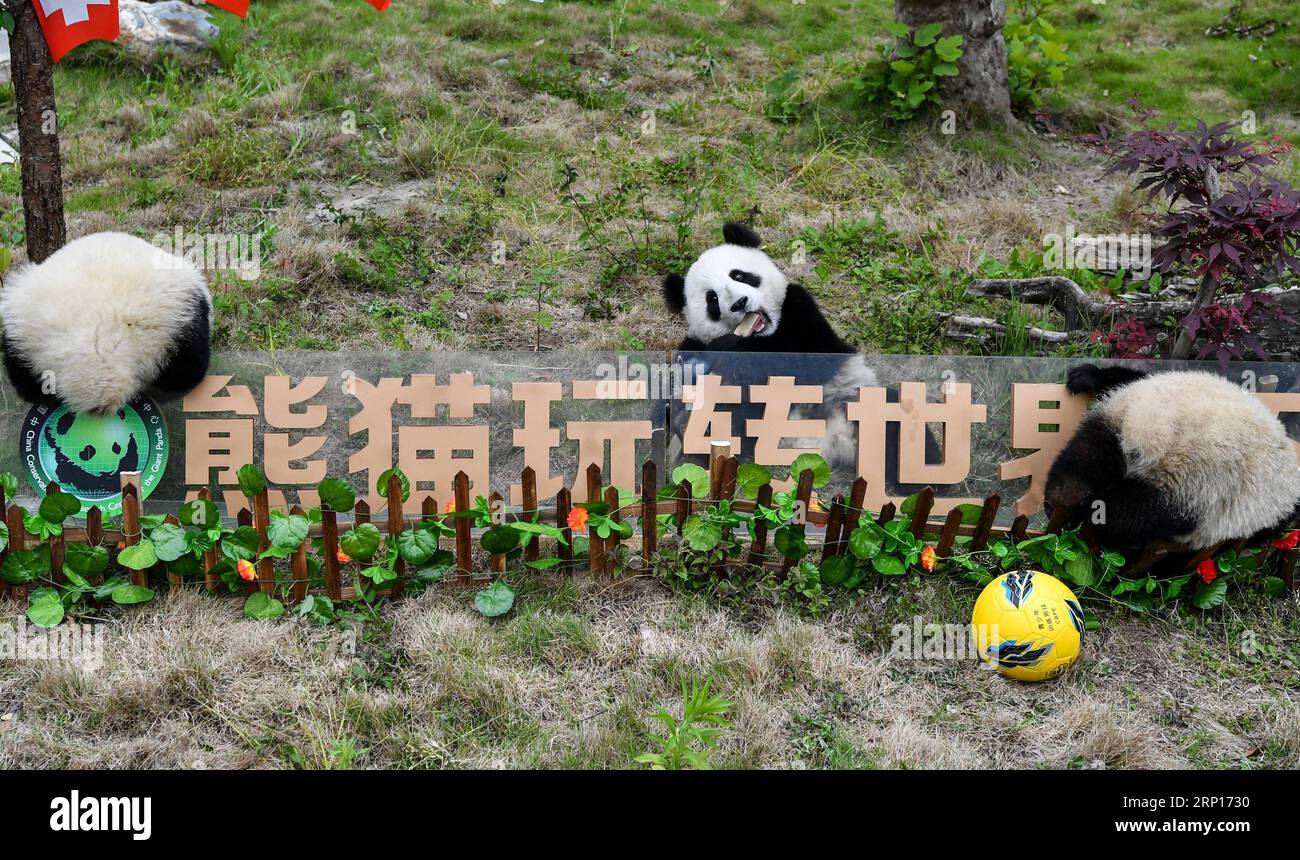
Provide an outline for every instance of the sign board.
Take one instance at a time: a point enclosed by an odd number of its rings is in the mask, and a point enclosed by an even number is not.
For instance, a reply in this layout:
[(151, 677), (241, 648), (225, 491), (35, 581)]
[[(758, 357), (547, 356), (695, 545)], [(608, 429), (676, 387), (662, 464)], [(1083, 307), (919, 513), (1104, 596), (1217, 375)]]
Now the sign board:
[[(667, 476), (678, 463), (705, 455), (712, 438), (728, 438), (742, 459), (772, 465), (777, 476), (804, 450), (835, 450), (835, 472), (823, 495), (845, 491), (858, 475), (868, 480), (867, 508), (875, 509), (924, 484), (936, 488), (935, 515), (997, 492), (1004, 499), (999, 518), (1038, 514), (1047, 470), (1084, 415), (1087, 399), (1067, 394), (1063, 382), (1072, 360), (982, 357), (868, 356), (879, 383), (833, 399), (824, 396), (843, 356), (741, 353), (446, 353), (229, 352), (216, 354), (206, 381), (181, 401), (137, 405), (120, 440), (96, 428), (94, 481), (104, 481), (113, 442), (142, 451), (148, 435), (151, 453), (139, 461), (153, 500), (174, 504), (208, 486), (229, 514), (245, 505), (234, 473), (247, 462), (260, 463), (273, 487), (272, 505), (316, 506), (315, 485), (326, 476), (347, 479), (374, 507), (381, 504), (373, 483), (384, 470), (398, 465), (413, 483), (413, 495), (447, 501), (455, 472), (466, 471), (474, 496), (500, 492), (512, 505), (521, 503), (520, 472), (527, 465), (537, 472), (539, 501), (545, 505), (563, 485), (585, 496), (585, 466), (598, 462), (607, 482), (635, 491), (643, 460), (656, 459)], [(17, 443), (0, 467), (28, 477), (35, 488), (59, 476), (57, 455), (33, 451), (52, 425), (61, 454), (86, 449), (56, 432), (67, 417), (28, 409), (4, 389), (6, 430)], [(1186, 367), (1222, 373), (1257, 394), (1300, 440), (1300, 365), (1243, 363), (1226, 368), (1200, 363)]]

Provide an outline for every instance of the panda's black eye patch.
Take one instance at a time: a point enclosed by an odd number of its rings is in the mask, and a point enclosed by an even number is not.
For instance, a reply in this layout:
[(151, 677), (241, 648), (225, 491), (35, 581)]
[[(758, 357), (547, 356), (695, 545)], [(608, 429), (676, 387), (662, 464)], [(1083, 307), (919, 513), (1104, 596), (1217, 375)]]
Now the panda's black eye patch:
[(710, 319), (717, 322), (721, 317), (721, 312), (720, 305), (717, 293), (713, 290), (709, 290), (706, 295), (707, 312)]
[(757, 288), (761, 282), (761, 277), (756, 274), (737, 269), (732, 269), (729, 274), (730, 279), (739, 282), (744, 283), (752, 287)]

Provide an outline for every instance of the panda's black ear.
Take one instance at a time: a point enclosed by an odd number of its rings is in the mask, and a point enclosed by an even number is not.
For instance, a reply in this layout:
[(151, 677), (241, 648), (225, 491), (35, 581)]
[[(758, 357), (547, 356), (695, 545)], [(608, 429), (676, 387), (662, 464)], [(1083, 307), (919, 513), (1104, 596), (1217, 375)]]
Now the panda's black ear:
[(726, 222), (723, 228), (723, 236), (726, 243), (745, 247), (760, 248), (761, 242), (758, 236), (748, 225), (738, 222)]
[(669, 274), (663, 282), (663, 294), (667, 305), (674, 314), (682, 314), (685, 306), (685, 284), (684, 279), (681, 275)]

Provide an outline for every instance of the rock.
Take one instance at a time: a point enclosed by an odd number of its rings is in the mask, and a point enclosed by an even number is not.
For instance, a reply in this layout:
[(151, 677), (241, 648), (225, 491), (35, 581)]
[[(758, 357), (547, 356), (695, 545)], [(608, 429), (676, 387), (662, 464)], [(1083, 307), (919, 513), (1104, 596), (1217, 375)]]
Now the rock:
[(150, 3), (139, 0), (118, 0), (120, 35), (116, 42), (129, 52), (142, 56), (153, 56), (163, 53), (178, 55), (205, 53), (220, 32), (211, 21), (207, 11), (177, 0)]
[[(318, 205), (311, 215), (318, 221), (329, 222), (337, 220), (341, 216), (357, 217), (370, 214), (386, 217), (400, 213), (410, 203), (421, 201), (432, 184), (429, 180), (414, 180), (386, 187), (357, 185), (327, 193), (331, 202)], [(445, 207), (434, 206), (437, 211), (447, 211)]]

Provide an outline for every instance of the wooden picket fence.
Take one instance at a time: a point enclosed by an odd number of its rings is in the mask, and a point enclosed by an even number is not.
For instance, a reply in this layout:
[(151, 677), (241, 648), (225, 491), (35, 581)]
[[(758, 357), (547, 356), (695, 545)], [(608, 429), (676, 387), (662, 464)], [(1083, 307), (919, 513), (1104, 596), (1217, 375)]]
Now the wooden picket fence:
[[(614, 521), (635, 517), (639, 525), (640, 562), (624, 569), (644, 573), (660, 545), (659, 515), (672, 514), (671, 530), (679, 536), (692, 512), (727, 499), (739, 513), (752, 513), (758, 505), (770, 506), (774, 492), (770, 482), (759, 488), (755, 500), (735, 499), (738, 462), (725, 443), (716, 443), (709, 470), (710, 491), (707, 499), (692, 498), (691, 483), (682, 481), (672, 499), (658, 499), (659, 469), (650, 459), (641, 468), (642, 495), (638, 501), (620, 506), (617, 488), (603, 486), (601, 469), (593, 463), (585, 472), (586, 503), (605, 502)], [(366, 501), (357, 501), (351, 511), (322, 510), (320, 522), (311, 524), (308, 537), (289, 558), (288, 601), (299, 602), (309, 593), (322, 593), (335, 600), (355, 597), (355, 587), (345, 585), (339, 556), (340, 518), (351, 516), (351, 524), (372, 523), (388, 536), (390, 546), (411, 523), (438, 518), (441, 510), (435, 497), (427, 495), (415, 506), (403, 501), (400, 477), (393, 475), (387, 484), (387, 516), (376, 519)], [(1029, 517), (1018, 515), (1008, 528), (994, 524), (1001, 500), (995, 493), (982, 501), (977, 522), (965, 525), (961, 511), (954, 509), (941, 521), (930, 519), (935, 494), (928, 488), (919, 493), (909, 520), (909, 531), (919, 540), (932, 535), (937, 558), (948, 558), (959, 536), (970, 536), (969, 551), (984, 549), (991, 539), (1008, 537), (1017, 541), (1036, 534), (1061, 532), (1064, 523), (1058, 513), (1042, 532), (1029, 529)], [(510, 513), (559, 527), (569, 543), (556, 543), (557, 567), (611, 577), (622, 539), (616, 533), (605, 539), (589, 533), (587, 559), (575, 558), (568, 516), (574, 505), (571, 490), (562, 487), (552, 508), (538, 508), (535, 470), (526, 467), (521, 474), (523, 509)], [(801, 531), (812, 525), (821, 531), (820, 559), (845, 554), (849, 537), (861, 521), (868, 483), (859, 477), (847, 497), (836, 494), (824, 510), (812, 510), (813, 472), (803, 471), (794, 490), (807, 513)], [(84, 527), (67, 526), (60, 535), (49, 538), (51, 578), (62, 583), (64, 551), (68, 541), (133, 545), (141, 540), (139, 474), (123, 474), (123, 509), (121, 530), (104, 529), (101, 510), (90, 507)], [(467, 517), (454, 517), (455, 574), (445, 581), (461, 585), (479, 584), (506, 570), (505, 554), (488, 555), (486, 567), (476, 570), (472, 525)], [(1226, 547), (1222, 544), (1194, 553), (1173, 543), (1157, 543), (1143, 549), (1122, 575), (1138, 576), (1166, 559), (1188, 570)], [(787, 571), (795, 562), (768, 551), (768, 526), (756, 521), (753, 540), (742, 558), (719, 562), (720, 571), (741, 565)], [(265, 488), (235, 518), (240, 526), (254, 526), (259, 536), (259, 551), (269, 548), (270, 507)], [(12, 504), (5, 510), (10, 542), (0, 561), (12, 550), (28, 549), (32, 538), (23, 530), (24, 509)], [(272, 557), (258, 560), (256, 580), (244, 583), (245, 593), (275, 591), (277, 583)], [(310, 590), (307, 554), (313, 538), (322, 538), (324, 589)], [(219, 545), (204, 554), (202, 586), (214, 594), (224, 588), (214, 568), (222, 557)], [(454, 510), (467, 512), (472, 506), (468, 475), (459, 471), (453, 482)], [(1278, 574), (1292, 590), (1300, 550), (1284, 551)], [(404, 560), (396, 561), (398, 579), (379, 593), (399, 598), (403, 591)], [(524, 562), (541, 559), (541, 541), (534, 539), (523, 548)], [(11, 598), (25, 602), (28, 586), (0, 585)], [(874, 515), (882, 525), (899, 516), (892, 502)], [(168, 572), (171, 592), (196, 583)], [(148, 571), (129, 571), (134, 584), (146, 585)], [(488, 498), (495, 510), (504, 501), (498, 492)], [(294, 505), (287, 513), (304, 515), (303, 508)], [(204, 488), (198, 498), (212, 500), (211, 493)], [(6, 503), (0, 489), (0, 509)], [(171, 514), (166, 521), (178, 524)]]

